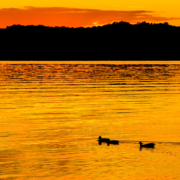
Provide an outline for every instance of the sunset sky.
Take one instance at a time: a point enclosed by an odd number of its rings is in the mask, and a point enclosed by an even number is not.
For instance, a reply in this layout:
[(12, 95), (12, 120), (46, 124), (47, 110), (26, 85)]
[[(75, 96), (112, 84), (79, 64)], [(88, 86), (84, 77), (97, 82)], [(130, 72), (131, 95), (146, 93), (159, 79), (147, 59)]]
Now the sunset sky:
[(133, 24), (134, 23), (141, 22), (143, 21), (157, 23), (162, 22), (169, 22), (170, 25), (180, 26), (180, 0), (153, 0), (149, 1), (141, 0), (88, 0), (36, 0), (9, 0), (7, 1), (0, 1), (0, 28), (5, 28), (14, 24), (29, 25), (35, 25), (56, 26), (77, 27), (84, 26), (84, 27), (97, 25), (101, 25), (116, 22), (125, 21)]

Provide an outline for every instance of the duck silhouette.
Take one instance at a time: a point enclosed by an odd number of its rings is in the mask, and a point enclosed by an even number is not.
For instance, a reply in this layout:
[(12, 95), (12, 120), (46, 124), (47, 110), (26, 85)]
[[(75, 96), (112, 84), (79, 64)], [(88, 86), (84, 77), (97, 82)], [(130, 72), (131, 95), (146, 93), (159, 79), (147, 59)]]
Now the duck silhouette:
[(109, 140), (107, 143), (108, 147), (110, 144), (118, 145), (119, 143), (119, 141), (117, 140)]
[(140, 140), (139, 145), (140, 143), (140, 149), (144, 147), (145, 148), (154, 148), (155, 144), (153, 143), (143, 144)]
[(99, 140), (99, 145), (102, 145), (100, 144), (104, 142), (107, 143), (111, 140), (108, 138), (103, 138), (100, 136), (99, 135), (98, 142)]
[(117, 140), (111, 140), (108, 138), (103, 138), (100, 136), (99, 135), (98, 142), (99, 140), (99, 145), (101, 145), (101, 143), (105, 142), (103, 143), (107, 143), (108, 147), (110, 144), (118, 145), (119, 143), (119, 141)]

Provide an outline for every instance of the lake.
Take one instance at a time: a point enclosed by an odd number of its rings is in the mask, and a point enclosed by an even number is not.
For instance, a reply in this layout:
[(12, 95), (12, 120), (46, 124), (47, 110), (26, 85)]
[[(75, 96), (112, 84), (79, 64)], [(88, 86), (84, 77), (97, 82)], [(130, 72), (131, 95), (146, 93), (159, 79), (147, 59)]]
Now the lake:
[[(180, 179), (180, 70), (180, 66), (179, 62), (172, 63), (162, 62), (151, 63), (141, 62), (134, 63), (120, 62), (111, 62), (107, 63), (95, 62), (79, 62), (74, 63), (49, 62), (30, 62), (26, 63), (20, 62), (6, 62), (0, 63), (0, 180), (94, 180), (98, 179), (107, 180), (165, 180)], [(99, 145), (97, 140), (100, 135), (103, 138), (109, 138), (113, 140), (119, 140), (119, 145), (107, 145), (105, 142)], [(144, 148), (140, 149), (139, 141), (146, 143), (155, 143), (155, 148)]]

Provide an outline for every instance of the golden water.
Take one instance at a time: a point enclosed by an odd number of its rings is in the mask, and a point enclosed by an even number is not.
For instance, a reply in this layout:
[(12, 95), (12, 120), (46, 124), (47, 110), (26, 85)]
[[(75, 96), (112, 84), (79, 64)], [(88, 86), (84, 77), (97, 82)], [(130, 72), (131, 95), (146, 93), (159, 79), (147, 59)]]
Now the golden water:
[[(105, 64), (26, 64), (22, 62), (19, 64), (8, 64), (4, 63), (0, 65), (0, 175), (0, 179), (5, 180), (42, 180), (69, 180), (73, 179), (84, 180), (89, 179), (116, 180), (163, 180), (180, 179), (180, 76), (180, 65), (172, 64), (160, 65), (156, 64), (152, 65), (135, 64), (131, 65)], [(96, 140), (100, 135), (107, 138), (119, 140), (121, 144), (107, 146), (105, 143), (100, 146)], [(139, 149), (139, 140), (145, 143), (152, 142), (156, 144), (154, 149)]]

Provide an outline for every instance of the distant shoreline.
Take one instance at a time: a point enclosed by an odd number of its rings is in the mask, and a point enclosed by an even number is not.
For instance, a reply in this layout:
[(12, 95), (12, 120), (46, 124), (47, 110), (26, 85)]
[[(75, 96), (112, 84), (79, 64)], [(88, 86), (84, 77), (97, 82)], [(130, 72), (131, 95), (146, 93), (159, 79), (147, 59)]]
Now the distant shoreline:
[(13, 60), (18, 61), (29, 61), (33, 60), (40, 61), (94, 61), (100, 60), (107, 61), (110, 59), (114, 61), (142, 61), (146, 60), (150, 61), (154, 60), (155, 61), (180, 60), (179, 41), (180, 43), (180, 27), (171, 26), (167, 23), (151, 24), (144, 22), (133, 25), (126, 22), (121, 22), (117, 23), (109, 24), (100, 27), (82, 28), (84, 27), (76, 28), (57, 27), (33, 26), (28, 26), (14, 25), (0, 30), (1, 41), (0, 46), (0, 60), (5, 61)]
[(107, 64), (120, 65), (124, 65), (122, 64), (127, 65), (125, 64), (131, 65), (144, 64), (149, 65), (147, 64), (151, 65), (152, 64), (156, 65), (165, 64), (165, 65), (168, 64), (180, 64), (180, 60), (178, 61), (179, 60), (173, 61), (109, 61), (111, 60), (107, 61), (37, 61), (33, 60), (29, 61), (4, 61), (0, 60), (0, 64), (105, 64), (109, 65)]

